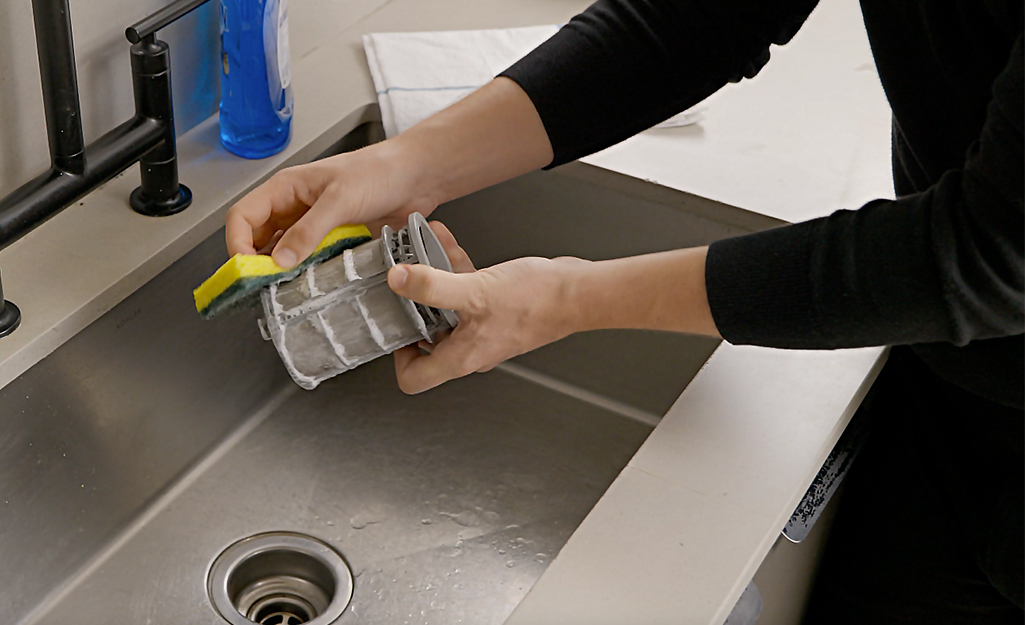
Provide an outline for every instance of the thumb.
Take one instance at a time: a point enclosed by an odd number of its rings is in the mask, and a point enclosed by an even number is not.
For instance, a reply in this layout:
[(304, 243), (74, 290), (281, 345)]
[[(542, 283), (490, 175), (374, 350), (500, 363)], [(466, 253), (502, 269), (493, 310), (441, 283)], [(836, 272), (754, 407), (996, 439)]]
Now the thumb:
[(479, 285), (475, 273), (456, 274), (422, 265), (410, 265), (398, 264), (388, 272), (388, 285), (397, 294), (422, 304), (434, 307), (455, 310), (467, 310), (473, 307), (472, 303), (478, 299)]

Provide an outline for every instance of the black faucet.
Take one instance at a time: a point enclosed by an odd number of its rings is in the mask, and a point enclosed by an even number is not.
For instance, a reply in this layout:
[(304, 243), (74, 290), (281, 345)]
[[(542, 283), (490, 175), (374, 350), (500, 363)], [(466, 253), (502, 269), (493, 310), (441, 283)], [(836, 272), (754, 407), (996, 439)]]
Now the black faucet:
[[(136, 113), (133, 117), (88, 145), (84, 143), (68, 0), (33, 0), (32, 5), (51, 162), (50, 169), (0, 200), (0, 251), (62, 210), (138, 161), (140, 165), (141, 185), (130, 194), (129, 204), (136, 212), (150, 216), (166, 216), (178, 213), (192, 204), (191, 190), (179, 183), (171, 91), (169, 52), (167, 44), (156, 39), (156, 31), (203, 4), (208, 0), (179, 0), (127, 29), (126, 36), (131, 43), (131, 62)], [(8, 335), (18, 327), (22, 316), (17, 307), (4, 299), (0, 284), (0, 338)]]

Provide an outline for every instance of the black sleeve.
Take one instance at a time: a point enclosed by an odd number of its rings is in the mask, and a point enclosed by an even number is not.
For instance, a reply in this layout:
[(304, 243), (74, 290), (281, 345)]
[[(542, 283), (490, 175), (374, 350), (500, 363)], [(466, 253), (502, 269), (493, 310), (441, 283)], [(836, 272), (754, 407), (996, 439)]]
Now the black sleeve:
[(729, 82), (754, 76), (769, 59), (769, 45), (789, 42), (805, 20), (818, 0), (599, 0), (541, 46), (501, 74), (517, 82), (530, 97), (545, 126), (555, 154), (551, 167), (566, 163), (619, 142), (703, 100)]
[(1020, 34), (1005, 68), (995, 80), (982, 131), (969, 150), (962, 168), (947, 171), (927, 190), (891, 201), (875, 201), (857, 211), (840, 211), (828, 217), (716, 243), (709, 248), (705, 280), (713, 316), (723, 337), (732, 342), (788, 348), (832, 348), (936, 342), (966, 345), (969, 341), (1021, 334), (1025, 325), (1025, 241), (1023, 130), (1023, 42)]

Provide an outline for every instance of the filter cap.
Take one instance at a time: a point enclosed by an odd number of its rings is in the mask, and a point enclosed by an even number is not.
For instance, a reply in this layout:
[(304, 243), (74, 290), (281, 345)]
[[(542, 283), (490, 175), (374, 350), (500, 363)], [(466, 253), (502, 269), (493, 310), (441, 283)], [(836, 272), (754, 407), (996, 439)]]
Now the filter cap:
[[(426, 220), (420, 213), (415, 212), (410, 215), (408, 223), (408, 229), (413, 247), (419, 263), (449, 272), (454, 272), (450, 261), (444, 249)], [(450, 326), (455, 327), (459, 321), (455, 311), (445, 309), (438, 309)]]

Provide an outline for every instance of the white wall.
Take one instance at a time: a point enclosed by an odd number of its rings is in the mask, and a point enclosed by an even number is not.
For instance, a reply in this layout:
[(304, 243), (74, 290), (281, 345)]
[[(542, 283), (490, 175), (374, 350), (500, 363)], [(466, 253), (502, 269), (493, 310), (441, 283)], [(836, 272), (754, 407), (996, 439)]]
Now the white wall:
[[(88, 143), (132, 116), (134, 112), (128, 42), (123, 34), (126, 27), (165, 5), (172, 0), (70, 0), (85, 139)], [(0, 198), (49, 167), (49, 161), (30, 0), (0, 0)], [(160, 32), (157, 37), (170, 43), (176, 124), (179, 135), (216, 112), (219, 95), (217, 0), (213, 0), (192, 14)]]

